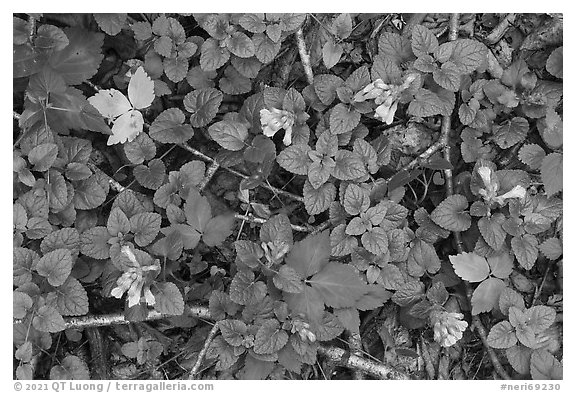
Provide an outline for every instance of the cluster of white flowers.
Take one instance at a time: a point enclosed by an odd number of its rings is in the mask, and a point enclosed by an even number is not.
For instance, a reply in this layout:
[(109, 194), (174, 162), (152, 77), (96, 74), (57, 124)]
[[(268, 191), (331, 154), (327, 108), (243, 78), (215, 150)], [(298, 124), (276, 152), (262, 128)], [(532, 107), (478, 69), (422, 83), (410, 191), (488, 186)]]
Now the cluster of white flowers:
[(450, 313), (444, 310), (433, 310), (430, 315), (430, 319), (434, 329), (434, 340), (444, 347), (448, 347), (453, 345), (462, 338), (463, 331), (467, 328), (468, 324), (466, 321), (463, 321), (463, 314), (459, 313)]
[(496, 175), (489, 166), (480, 166), (477, 171), (481, 178), (485, 187), (479, 190), (479, 194), (489, 203), (493, 201), (501, 205), (505, 205), (506, 199), (515, 198), (524, 198), (526, 194), (526, 189), (520, 185), (516, 185), (513, 189), (499, 196), (497, 194), (499, 187), (495, 177)]
[[(117, 285), (111, 292), (112, 296), (120, 299), (127, 290), (128, 292), (128, 307), (132, 307), (140, 303), (142, 297), (148, 305), (155, 305), (155, 298), (150, 289), (149, 285), (144, 286), (145, 282), (144, 277), (145, 273), (149, 271), (159, 270), (161, 268), (157, 262), (153, 265), (143, 266), (139, 263), (134, 253), (130, 247), (125, 245), (121, 247), (121, 252), (130, 260), (131, 265), (117, 280)], [(145, 293), (142, 295), (142, 290)]]
[(285, 134), (283, 140), (284, 145), (289, 146), (292, 142), (292, 127), (295, 121), (295, 115), (288, 111), (272, 108), (271, 110), (265, 109), (260, 109), (260, 119), (263, 130), (264, 136), (272, 137), (281, 129), (285, 129)]
[(387, 124), (391, 124), (393, 121), (395, 112), (396, 112), (400, 95), (404, 90), (408, 89), (410, 85), (416, 78), (416, 74), (408, 74), (401, 85), (388, 84), (384, 83), (381, 79), (377, 79), (373, 82), (367, 85), (364, 89), (357, 93), (354, 97), (354, 102), (362, 102), (368, 100), (373, 99), (378, 106), (375, 110), (375, 118), (379, 119)]

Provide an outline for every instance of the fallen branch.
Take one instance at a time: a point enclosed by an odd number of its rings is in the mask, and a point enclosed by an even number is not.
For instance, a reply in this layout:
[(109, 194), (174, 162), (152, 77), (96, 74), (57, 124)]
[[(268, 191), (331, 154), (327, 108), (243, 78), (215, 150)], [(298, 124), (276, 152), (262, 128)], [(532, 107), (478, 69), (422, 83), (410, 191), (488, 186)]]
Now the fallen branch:
[[(356, 369), (373, 376), (382, 379), (393, 379), (398, 380), (411, 379), (408, 375), (386, 364), (382, 364), (350, 354), (349, 352), (337, 347), (331, 347), (320, 344), (318, 348), (318, 353), (343, 366), (352, 369)], [(65, 329), (74, 328), (84, 328), (102, 326), (107, 326), (117, 324), (129, 324), (133, 322), (126, 320), (123, 313), (116, 313), (107, 315), (90, 315), (79, 317), (64, 317)], [(210, 320), (212, 319), (208, 308), (201, 306), (191, 306), (185, 310), (185, 315)], [(161, 314), (155, 311), (150, 311), (147, 316), (142, 322), (168, 318), (172, 316)], [(21, 323), (21, 320), (15, 320), (14, 324)]]
[(191, 371), (188, 379), (191, 380), (195, 379), (195, 377), (199, 370), (203, 360), (206, 354), (211, 343), (215, 337), (219, 329), (218, 322), (216, 322), (213, 327), (210, 331), (205, 341), (204, 345), (202, 349), (198, 355), (197, 359)]
[[(504, 379), (511, 379), (503, 368), (495, 352), (487, 343), (487, 332), (479, 317), (476, 315), (472, 317), (472, 322), (476, 329), (490, 358), (496, 372)], [(444, 156), (447, 161), (451, 163), (449, 137), (451, 127), (451, 116), (443, 116), (440, 141), (444, 144)], [(449, 40), (454, 41), (457, 37), (457, 30), (459, 14), (455, 13), (450, 16), (450, 24)], [(444, 170), (446, 189), (446, 193), (449, 197), (454, 194), (453, 190), (452, 169)], [(464, 251), (460, 232), (453, 231), (457, 250), (459, 254)], [(466, 288), (466, 292), (469, 303), (471, 306), (472, 292), (470, 284), (464, 281)]]
[(506, 15), (503, 19), (491, 32), (485, 39), (485, 43), (489, 45), (493, 45), (502, 39), (502, 38), (506, 33), (510, 26), (512, 26), (516, 17), (516, 13), (511, 13)]
[[(252, 215), (251, 214), (247, 215), (237, 213), (234, 215), (235, 219), (240, 220), (246, 221), (257, 224), (264, 224), (267, 220), (262, 218), (256, 217)], [(292, 230), (300, 232), (313, 232), (313, 229), (306, 227), (298, 225), (292, 224), (290, 224)]]
[(213, 161), (210, 165), (206, 171), (205, 177), (202, 180), (198, 185), (198, 189), (201, 193), (204, 189), (213, 177), (217, 171), (220, 167), (219, 163), (215, 161)]
[(303, 66), (306, 77), (309, 84), (312, 85), (313, 83), (314, 77), (312, 69), (309, 55), (307, 51), (302, 29), (302, 27), (300, 27), (295, 34), (299, 51), (302, 66)]
[[(362, 342), (360, 334), (356, 332), (350, 332), (348, 338), (348, 342), (351, 354), (362, 358)], [(353, 380), (363, 380), (364, 378), (363, 372), (359, 370), (353, 370)]]

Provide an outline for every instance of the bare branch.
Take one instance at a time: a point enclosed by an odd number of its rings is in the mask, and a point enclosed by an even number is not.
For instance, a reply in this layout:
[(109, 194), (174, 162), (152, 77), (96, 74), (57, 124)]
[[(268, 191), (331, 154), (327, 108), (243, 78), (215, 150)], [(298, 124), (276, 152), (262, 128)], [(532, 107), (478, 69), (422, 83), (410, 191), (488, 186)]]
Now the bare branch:
[(506, 33), (509, 28), (513, 24), (516, 17), (516, 13), (508, 13), (500, 22), (490, 33), (485, 40), (486, 44), (493, 45), (502, 39), (502, 38)]
[(197, 359), (191, 371), (188, 379), (191, 380), (195, 379), (195, 377), (199, 370), (203, 360), (206, 354), (211, 343), (215, 337), (219, 329), (218, 322), (216, 322), (213, 327), (210, 331), (205, 341), (204, 345), (202, 349), (198, 355)]

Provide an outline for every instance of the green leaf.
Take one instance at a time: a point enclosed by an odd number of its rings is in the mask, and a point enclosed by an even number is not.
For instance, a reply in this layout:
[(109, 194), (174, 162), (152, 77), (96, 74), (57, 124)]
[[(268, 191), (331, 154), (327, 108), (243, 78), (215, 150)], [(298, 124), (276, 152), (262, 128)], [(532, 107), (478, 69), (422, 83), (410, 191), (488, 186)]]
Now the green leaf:
[(500, 148), (506, 149), (526, 139), (529, 129), (529, 124), (526, 118), (522, 117), (515, 117), (501, 125), (495, 125), (493, 128), (494, 139)]
[(244, 142), (248, 135), (248, 130), (245, 124), (224, 120), (213, 124), (209, 127), (208, 131), (213, 140), (215, 140), (219, 145), (228, 150), (233, 151), (238, 151), (245, 147), (245, 143)]
[(184, 206), (184, 210), (188, 224), (201, 233), (205, 230), (206, 226), (212, 217), (211, 207), (206, 197), (200, 195), (196, 189), (191, 189), (186, 202)]
[(237, 70), (239, 74), (246, 78), (253, 79), (257, 77), (262, 67), (262, 63), (258, 59), (254, 57), (248, 58), (240, 58), (235, 56), (231, 58), (231, 63), (236, 70)]
[(492, 327), (488, 335), (487, 340), (489, 346), (493, 348), (501, 349), (505, 349), (513, 347), (517, 343), (517, 339), (514, 327), (507, 321), (502, 321)]
[(29, 38), (29, 22), (22, 19), (14, 16), (13, 19), (13, 45), (21, 45), (27, 43)]
[(234, 315), (238, 310), (238, 305), (232, 302), (227, 294), (216, 290), (211, 293), (209, 301), (209, 305), (210, 315), (213, 319), (217, 321), (222, 320), (228, 315)]
[(316, 189), (323, 185), (330, 177), (332, 173), (334, 165), (334, 161), (328, 157), (326, 157), (320, 161), (314, 161), (309, 165), (308, 170), (308, 180), (312, 187)]
[[(474, 71), (482, 65), (486, 63), (487, 59), (488, 49), (484, 44), (476, 40), (468, 39), (459, 39), (451, 43), (451, 47), (449, 60), (456, 64), (463, 74), (468, 74)], [(439, 49), (443, 46), (449, 43), (442, 45)], [(440, 59), (441, 62), (446, 62)]]
[(190, 119), (190, 124), (194, 127), (203, 127), (209, 124), (214, 118), (218, 112), (221, 103), (224, 95), (219, 90), (209, 87), (200, 89), (194, 90), (186, 95), (183, 102), (185, 109), (191, 114)]
[(27, 294), (23, 292), (17, 291), (13, 291), (13, 318), (22, 319), (26, 316), (27, 312), (31, 309), (33, 305), (33, 301), (31, 297)]
[(270, 242), (280, 244), (285, 243), (292, 247), (293, 243), (293, 237), (289, 219), (285, 214), (277, 214), (266, 221), (262, 226), (260, 230), (260, 240), (265, 243)]
[(449, 116), (454, 108), (454, 103), (444, 99), (437, 94), (427, 89), (420, 88), (409, 105), (408, 109), (408, 113), (417, 117), (425, 117), (439, 114)]
[(169, 108), (158, 115), (150, 127), (149, 132), (150, 137), (161, 143), (183, 143), (189, 140), (194, 134), (194, 130), (188, 125), (184, 125), (185, 117), (184, 113), (179, 108)]
[(425, 27), (421, 25), (415, 25), (412, 31), (411, 44), (412, 52), (418, 57), (432, 53), (436, 50), (439, 44), (437, 39), (435, 35), (429, 30)]
[(45, 61), (37, 50), (30, 44), (28, 43), (22, 45), (15, 45), (13, 48), (13, 77), (18, 78), (30, 76), (40, 71)]
[(224, 215), (219, 215), (211, 219), (206, 225), (203, 232), (202, 237), (203, 242), (208, 246), (213, 247), (222, 244), (224, 241), (232, 232), (234, 220), (234, 215), (230, 214), (222, 214)]
[(409, 40), (399, 34), (386, 32), (383, 32), (378, 42), (378, 54), (391, 58), (397, 65), (413, 59), (414, 57), (411, 47), (411, 44)]
[(45, 143), (35, 147), (29, 152), (28, 157), (29, 162), (33, 165), (32, 170), (41, 172), (46, 171), (53, 165), (56, 158), (58, 154), (58, 145), (51, 143)]
[(498, 213), (488, 217), (483, 217), (479, 220), (478, 225), (479, 230), (487, 244), (495, 250), (499, 250), (503, 245), (507, 235), (502, 226), (506, 219), (504, 215), (500, 213)]
[(450, 91), (456, 92), (459, 90), (460, 86), (461, 75), (460, 70), (454, 63), (450, 62), (446, 62), (439, 68), (434, 69), (433, 74), (434, 81), (438, 83), (442, 87)]
[(66, 316), (78, 316), (87, 314), (89, 310), (89, 303), (86, 291), (78, 280), (72, 277), (68, 277), (64, 284), (59, 287), (57, 291), (51, 293), (55, 294), (56, 306), (61, 315)]
[(61, 361), (59, 365), (54, 366), (50, 371), (50, 379), (55, 380), (90, 380), (90, 373), (88, 367), (84, 361), (78, 357), (73, 355), (68, 355)]
[(529, 166), (532, 170), (540, 169), (543, 160), (546, 155), (544, 149), (537, 144), (524, 144), (518, 152), (518, 158), (525, 164)]
[(508, 252), (504, 251), (497, 254), (492, 255), (487, 258), (487, 261), (490, 267), (491, 273), (494, 276), (503, 279), (507, 279), (512, 272), (513, 266), (513, 258)]
[(221, 331), (222, 336), (227, 343), (231, 345), (236, 347), (241, 346), (244, 339), (243, 336), (247, 334), (247, 327), (245, 323), (239, 320), (230, 319), (219, 322), (219, 327)]
[(341, 103), (339, 103), (331, 110), (330, 115), (330, 131), (336, 135), (345, 133), (351, 131), (359, 124), (361, 115), (351, 106)]
[(369, 209), (370, 203), (370, 194), (368, 190), (355, 184), (350, 184), (346, 189), (344, 196), (343, 206), (346, 212), (351, 215), (358, 215), (362, 212), (364, 212)]
[(271, 354), (276, 352), (285, 346), (288, 341), (288, 334), (280, 328), (280, 323), (274, 319), (272, 320), (268, 320), (261, 324), (255, 336), (254, 347), (254, 352), (258, 354)]
[(512, 237), (511, 246), (514, 253), (518, 262), (524, 269), (529, 270), (533, 267), (536, 261), (538, 254), (538, 240), (534, 235), (528, 234)]
[[(47, 196), (49, 200), (49, 205), (52, 212), (57, 213), (65, 209), (72, 201), (73, 196), (72, 185), (66, 182), (63, 176), (56, 169), (50, 169), (48, 175), (49, 184), (47, 184)], [(86, 178), (87, 178), (93, 173), (87, 168), (88, 172)]]
[(241, 305), (248, 305), (262, 301), (266, 295), (267, 291), (266, 285), (260, 281), (255, 282), (255, 277), (253, 271), (239, 271), (234, 277), (230, 285), (229, 291), (230, 299), (234, 302)]
[(280, 50), (281, 46), (281, 42), (275, 42), (270, 39), (266, 34), (261, 33), (253, 34), (252, 41), (254, 44), (255, 55), (258, 60), (264, 64), (271, 63), (276, 57)]
[(532, 352), (530, 359), (530, 373), (533, 380), (563, 380), (563, 368), (561, 363), (546, 349), (539, 349)]
[(33, 217), (28, 220), (27, 227), (26, 236), (31, 239), (40, 239), (49, 234), (53, 230), (50, 224), (47, 219), (37, 217)]
[(402, 307), (406, 306), (424, 297), (424, 284), (420, 281), (416, 280), (407, 282), (399, 286), (396, 291), (392, 297), (392, 300), (397, 304)]
[(344, 84), (344, 81), (339, 77), (335, 75), (329, 74), (322, 74), (314, 76), (313, 88), (321, 102), (325, 105), (329, 105), (333, 102), (336, 97), (336, 89)]
[(213, 80), (217, 75), (216, 71), (204, 71), (199, 65), (194, 67), (190, 68), (186, 77), (187, 82), (195, 89), (200, 89), (210, 87), (214, 87), (214, 83)]
[(534, 306), (524, 312), (527, 318), (527, 325), (531, 327), (534, 331), (536, 335), (543, 332), (551, 326), (553, 325), (556, 319), (556, 311), (551, 307), (540, 305)]
[(145, 212), (134, 215), (130, 219), (130, 223), (131, 231), (134, 235), (134, 240), (137, 245), (141, 247), (149, 245), (157, 236), (159, 232), (162, 218), (158, 213)]
[(86, 164), (78, 163), (69, 163), (66, 167), (65, 174), (67, 179), (74, 181), (84, 180), (88, 178), (92, 175), (92, 171), (90, 169)]
[(322, 55), (324, 64), (327, 69), (330, 69), (336, 65), (339, 61), (342, 55), (344, 50), (341, 44), (335, 43), (332, 39), (328, 39), (324, 45), (322, 49)]
[(516, 345), (511, 347), (506, 350), (506, 356), (513, 369), (520, 374), (525, 375), (529, 374), (530, 370), (530, 360), (533, 350), (522, 345)]
[(276, 160), (281, 167), (292, 173), (300, 175), (307, 175), (309, 166), (312, 162), (308, 154), (311, 150), (310, 146), (303, 144), (297, 144), (286, 147), (277, 157)]
[(308, 281), (318, 292), (326, 305), (337, 308), (348, 307), (354, 306), (355, 302), (368, 292), (368, 287), (360, 279), (356, 270), (350, 266), (339, 263), (330, 262)]
[(96, 208), (105, 202), (108, 190), (102, 187), (95, 175), (94, 175), (87, 179), (79, 182), (75, 185), (74, 200), (74, 208), (81, 210), (88, 210)]
[(490, 272), (488, 263), (486, 259), (474, 253), (468, 253), (464, 252), (455, 256), (448, 256), (456, 274), (464, 280), (471, 282), (479, 282), (485, 280), (488, 276)]
[(151, 288), (155, 299), (154, 309), (162, 314), (173, 315), (182, 315), (184, 311), (184, 302), (182, 294), (176, 285), (170, 282), (165, 282), (163, 283), (158, 283)]
[(522, 296), (517, 292), (513, 289), (507, 287), (502, 290), (498, 303), (500, 311), (505, 315), (508, 315), (509, 310), (511, 307), (515, 307), (521, 310), (525, 310), (524, 300)]
[(163, 161), (160, 159), (153, 159), (146, 165), (141, 164), (137, 166), (133, 169), (134, 178), (135, 177), (139, 184), (148, 189), (157, 190), (164, 182), (166, 175), (166, 168)]
[(563, 78), (563, 46), (560, 46), (553, 51), (548, 58), (546, 62), (546, 70), (552, 75), (558, 78)]
[(66, 249), (59, 249), (54, 251), (53, 251), (46, 254), (39, 260), (36, 266), (36, 271), (42, 276), (47, 278), (49, 284), (53, 286), (57, 287), (63, 284), (71, 273), (72, 265), (73, 264), (71, 252)]
[(352, 31), (352, 19), (350, 13), (342, 13), (337, 16), (332, 22), (330, 29), (339, 39), (343, 40), (347, 38), (351, 35)]
[(333, 183), (329, 182), (325, 183), (316, 189), (311, 185), (309, 181), (305, 181), (303, 189), (303, 194), (305, 207), (308, 214), (313, 215), (319, 214), (327, 210), (332, 202), (335, 200), (336, 194), (336, 189)]
[(152, 37), (152, 27), (149, 22), (145, 21), (141, 22), (137, 22), (133, 24), (130, 26), (134, 33), (134, 38), (135, 36), (136, 40), (143, 41), (148, 39)]
[(362, 160), (362, 157), (357, 153), (346, 150), (339, 150), (334, 158), (336, 165), (334, 168), (332, 175), (340, 180), (355, 180), (367, 175), (367, 171)]
[(32, 322), (33, 327), (39, 331), (44, 332), (55, 333), (64, 330), (66, 326), (64, 321), (62, 317), (55, 308), (48, 306), (41, 306), (36, 312)]
[(557, 259), (563, 254), (563, 250), (562, 243), (559, 239), (555, 237), (551, 237), (543, 242), (539, 247), (541, 253), (547, 258), (552, 261)]
[(127, 217), (131, 217), (136, 214), (144, 212), (148, 210), (152, 210), (152, 207), (146, 208), (141, 200), (136, 195), (132, 190), (126, 189), (117, 195), (112, 206), (112, 209), (118, 207), (125, 213)]
[(109, 35), (114, 36), (121, 32), (122, 28), (126, 23), (127, 13), (114, 13), (116, 14), (108, 13), (94, 13), (93, 15), (98, 25), (105, 33)]
[(408, 255), (407, 264), (408, 273), (414, 277), (421, 277), (427, 272), (430, 274), (435, 274), (440, 270), (441, 264), (440, 260), (433, 246), (421, 240), (416, 240), (412, 247), (411, 247)]
[(459, 194), (455, 194), (447, 197), (445, 200), (440, 203), (430, 215), (431, 220), (441, 227), (450, 231), (465, 231), (471, 226), (471, 218), (469, 214), (463, 211), (468, 207), (468, 202), (465, 196)]
[(301, 293), (304, 289), (304, 285), (302, 279), (298, 273), (294, 269), (287, 265), (282, 265), (279, 270), (277, 275), (273, 276), (273, 281), (276, 287), (281, 290), (285, 292), (292, 293)]
[(296, 294), (288, 293), (284, 293), (283, 296), (291, 312), (295, 314), (303, 313), (307, 317), (309, 321), (320, 320), (322, 317), (324, 310), (324, 304), (321, 298), (320, 294), (316, 288), (304, 285), (304, 292)]
[(563, 190), (563, 155), (559, 153), (551, 153), (542, 159), (542, 164), (540, 169), (542, 182), (544, 183), (544, 188), (548, 197), (552, 196), (558, 192)]
[(262, 248), (254, 242), (245, 240), (238, 240), (234, 242), (236, 253), (236, 262), (240, 261), (240, 262), (253, 269), (259, 266), (259, 261), (264, 255)]
[(181, 82), (187, 75), (189, 66), (189, 62), (187, 58), (181, 57), (174, 57), (172, 58), (165, 58), (163, 61), (163, 65), (165, 73), (169, 80), (175, 83)]
[(130, 221), (122, 210), (117, 208), (111, 210), (107, 222), (107, 229), (110, 236), (117, 236), (121, 233), (124, 235), (130, 232), (131, 227), (130, 225)]
[(86, 29), (77, 27), (63, 29), (69, 40), (69, 44), (62, 49), (54, 52), (50, 55), (48, 61), (52, 68), (62, 76), (68, 85), (77, 85), (87, 80), (96, 74), (104, 56), (101, 52), (104, 39), (104, 34), (91, 32)]
[(13, 247), (13, 279), (14, 285), (20, 286), (25, 284), (31, 281), (32, 277), (32, 266), (39, 258), (38, 254), (32, 250), (25, 248), (17, 247)]
[(246, 77), (239, 73), (233, 66), (230, 65), (226, 67), (224, 72), (224, 76), (220, 79), (219, 84), (220, 89), (226, 94), (235, 95), (242, 94), (250, 92), (252, 88), (252, 84), (249, 78)]
[(483, 312), (490, 312), (494, 307), (498, 305), (498, 300), (502, 291), (507, 285), (501, 280), (497, 278), (489, 278), (484, 281), (474, 290), (471, 301), (472, 307), (472, 315), (477, 315)]
[(123, 144), (124, 152), (129, 161), (133, 164), (142, 164), (145, 160), (149, 160), (153, 159), (156, 155), (156, 146), (152, 139), (145, 133), (139, 133), (135, 140)]
[[(18, 348), (13, 356), (17, 359), (27, 363), (31, 361), (33, 353), (32, 352), (32, 343), (29, 341), (27, 341), (19, 347)], [(18, 372), (17, 370), (17, 375), (18, 379), (23, 379), (19, 377), (18, 376)], [(30, 379), (32, 379), (33, 375), (32, 374)]]
[(371, 75), (373, 80), (380, 79), (385, 83), (392, 83), (397, 84), (401, 82), (402, 71), (397, 63), (391, 58), (382, 54), (378, 54), (375, 58), (371, 70)]
[(248, 13), (242, 15), (239, 20), (239, 24), (245, 29), (252, 33), (262, 33), (266, 31), (266, 25), (260, 15), (252, 13)]
[(331, 256), (345, 256), (350, 254), (358, 245), (358, 241), (354, 236), (350, 236), (346, 234), (346, 224), (341, 224), (334, 228), (330, 234), (331, 252)]
[(202, 45), (201, 50), (200, 61), (200, 65), (203, 71), (207, 72), (216, 70), (223, 66), (230, 58), (230, 54), (229, 49), (220, 47), (218, 41), (212, 38), (208, 38)]
[(286, 257), (286, 264), (294, 269), (301, 277), (306, 278), (315, 274), (323, 269), (328, 262), (331, 249), (329, 235), (329, 231), (326, 230), (318, 234), (308, 236), (302, 241), (296, 242)]
[(250, 38), (245, 34), (236, 30), (230, 37), (227, 41), (227, 47), (230, 52), (235, 55), (241, 58), (247, 58), (252, 57), (255, 53), (255, 48), (254, 44)]
[(388, 251), (388, 238), (387, 234), (385, 230), (379, 227), (374, 227), (374, 228), (364, 233), (361, 238), (362, 245), (370, 252), (375, 255), (385, 255)]

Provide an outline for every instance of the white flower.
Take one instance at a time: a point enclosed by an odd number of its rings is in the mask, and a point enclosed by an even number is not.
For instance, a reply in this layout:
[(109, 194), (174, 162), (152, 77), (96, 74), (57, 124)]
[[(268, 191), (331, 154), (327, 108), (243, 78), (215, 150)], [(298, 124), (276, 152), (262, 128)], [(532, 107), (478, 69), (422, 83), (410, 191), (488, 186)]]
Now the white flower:
[(525, 197), (526, 193), (526, 189), (520, 185), (516, 185), (513, 189), (504, 194), (496, 197), (493, 199), (501, 205), (505, 205), (505, 199), (512, 198), (519, 198), (521, 199)]
[(430, 315), (430, 319), (434, 329), (434, 340), (444, 347), (448, 347), (453, 345), (462, 338), (463, 331), (467, 328), (468, 324), (466, 321), (463, 321), (463, 314), (459, 313), (450, 313), (444, 310), (433, 310)]
[(287, 146), (292, 143), (292, 126), (294, 125), (295, 115), (288, 111), (272, 108), (271, 110), (265, 109), (260, 109), (260, 118), (264, 136), (272, 137), (281, 129), (285, 129), (285, 135), (282, 142)]
[(506, 203), (506, 199), (515, 198), (524, 198), (526, 194), (526, 189), (520, 185), (516, 185), (513, 189), (497, 197), (497, 193), (499, 186), (495, 178), (495, 174), (490, 167), (484, 166), (480, 166), (477, 171), (481, 178), (485, 187), (479, 190), (479, 194), (482, 195), (487, 202), (494, 201), (503, 206)]
[[(132, 265), (117, 280), (117, 287), (113, 288), (111, 292), (112, 296), (120, 299), (127, 290), (128, 292), (128, 307), (132, 307), (140, 303), (142, 296), (148, 305), (155, 305), (155, 300), (154, 296), (151, 292), (149, 286), (144, 287), (144, 276), (145, 272), (156, 270), (160, 268), (157, 264), (146, 266), (141, 266), (131, 248), (125, 245), (121, 248), (121, 252), (128, 257)], [(144, 289), (144, 296), (140, 295)]]

